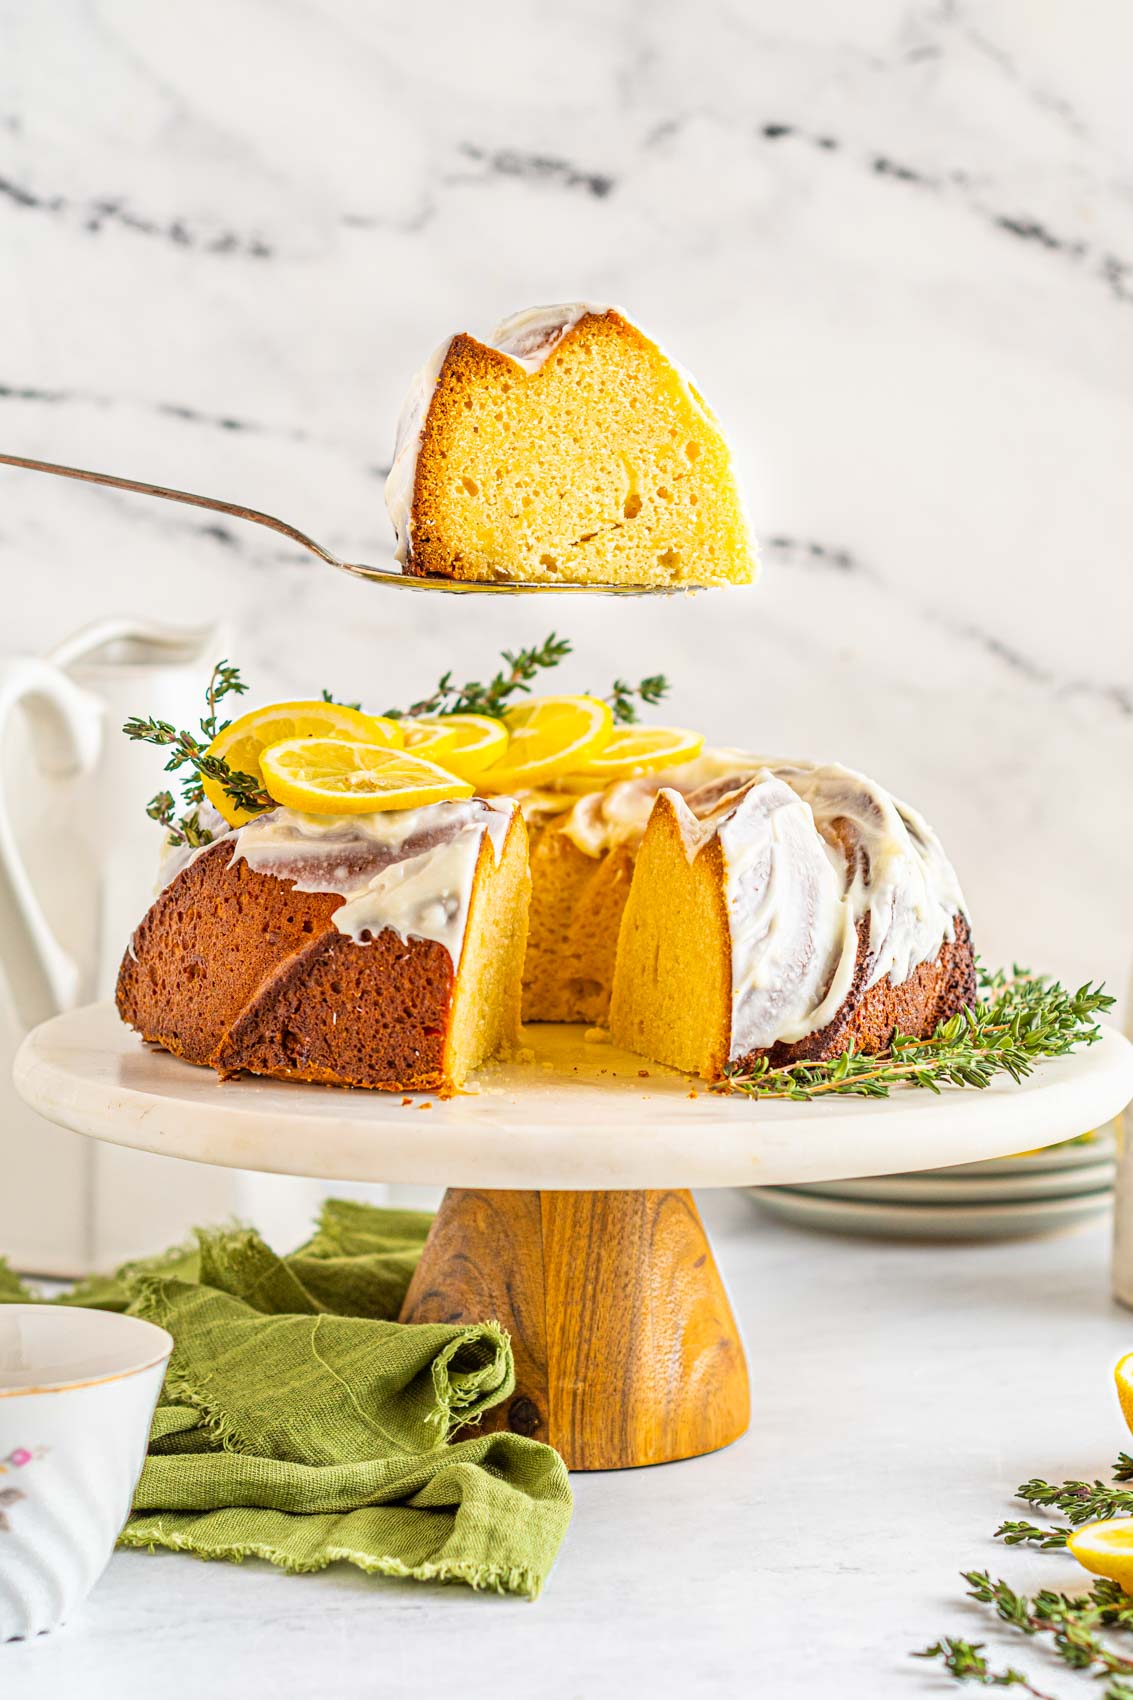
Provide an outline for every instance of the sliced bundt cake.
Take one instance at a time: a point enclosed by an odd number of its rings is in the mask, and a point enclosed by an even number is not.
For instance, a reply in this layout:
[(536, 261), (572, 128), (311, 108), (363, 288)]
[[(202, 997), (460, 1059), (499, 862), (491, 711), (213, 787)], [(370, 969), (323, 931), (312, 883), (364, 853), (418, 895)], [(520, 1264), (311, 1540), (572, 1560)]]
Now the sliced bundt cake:
[(643, 332), (612, 307), (577, 303), (525, 311), (504, 322), (487, 344), (460, 333), (444, 344), (415, 378), (400, 421), (386, 502), (398, 536), (398, 556), (409, 573), (466, 579), (646, 585), (743, 584), (753, 577), (752, 547), (731, 456), (720, 426), (690, 379)]
[(519, 993), (526, 936), (529, 882), (526, 832), (519, 809), (511, 802), (471, 800), (385, 813), (322, 817), (279, 808), (173, 862), (170, 878), (137, 929), (120, 971), (116, 998), (122, 1018), (141, 1034), (191, 1062), (211, 1065), (223, 1075), (246, 1072), (305, 1081), (389, 1089), (454, 1090), (479, 1063), (514, 1044), (519, 1032)]

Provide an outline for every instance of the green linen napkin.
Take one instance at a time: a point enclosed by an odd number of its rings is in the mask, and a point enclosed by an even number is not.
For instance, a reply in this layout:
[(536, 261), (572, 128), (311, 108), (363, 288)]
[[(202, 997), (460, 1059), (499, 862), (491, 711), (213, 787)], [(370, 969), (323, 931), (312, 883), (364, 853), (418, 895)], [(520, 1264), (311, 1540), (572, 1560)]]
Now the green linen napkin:
[[(123, 1546), (187, 1550), (207, 1558), (263, 1557), (292, 1572), (311, 1571), (343, 1558), (364, 1570), (421, 1579), (460, 1580), (476, 1587), (537, 1597), (570, 1521), (572, 1497), (563, 1460), (549, 1447), (509, 1432), (452, 1439), (514, 1389), (510, 1343), (497, 1323), (400, 1325), (395, 1318), (432, 1219), (426, 1214), (328, 1200), (312, 1239), (291, 1256), (279, 1257), (250, 1229), (198, 1230), (197, 1244), (125, 1266), (114, 1276), (85, 1282), (58, 1301), (126, 1311), (168, 1327), (175, 1343)], [(32, 1297), (0, 1262), (0, 1302)]]

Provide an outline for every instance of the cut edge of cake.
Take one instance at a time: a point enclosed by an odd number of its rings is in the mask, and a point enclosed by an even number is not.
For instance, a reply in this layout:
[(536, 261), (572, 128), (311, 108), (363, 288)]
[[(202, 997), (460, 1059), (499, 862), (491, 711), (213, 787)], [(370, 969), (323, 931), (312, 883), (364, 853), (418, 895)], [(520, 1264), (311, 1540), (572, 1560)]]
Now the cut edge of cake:
[(116, 997), (119, 1013), (143, 1038), (226, 1077), (243, 1072), (310, 1083), (409, 1091), (455, 1091), (480, 1062), (515, 1049), (520, 1039), (519, 1002), (530, 887), (525, 824), (518, 808), (512, 810), (497, 858), (488, 830), (481, 831), (457, 965), (444, 943), (383, 927), (361, 943), (336, 928), (334, 915), (346, 907), (341, 892), (300, 889), (292, 878), (257, 870), (239, 853), (238, 832), (206, 847), (173, 875), (136, 929), (120, 969)]

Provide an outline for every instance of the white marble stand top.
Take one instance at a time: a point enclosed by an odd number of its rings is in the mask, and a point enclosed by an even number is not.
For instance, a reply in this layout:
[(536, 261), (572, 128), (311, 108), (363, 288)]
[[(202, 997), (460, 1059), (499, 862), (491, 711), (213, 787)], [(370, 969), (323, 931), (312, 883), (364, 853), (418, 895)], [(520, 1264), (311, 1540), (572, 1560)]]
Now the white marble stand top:
[(142, 1044), (106, 1003), (68, 1012), (35, 1029), (16, 1058), (17, 1089), (45, 1118), (83, 1134), (153, 1152), (220, 1165), (329, 1179), (505, 1188), (610, 1189), (784, 1184), (958, 1164), (1049, 1144), (1106, 1122), (1133, 1098), (1133, 1045), (1111, 1028), (1095, 1046), (1043, 1064), (1020, 1085), (1003, 1077), (984, 1090), (899, 1091), (888, 1099), (835, 1098), (808, 1103), (727, 1098), (612, 1046), (585, 1042), (578, 1027), (532, 1027), (533, 1061), (484, 1067), (474, 1090), (450, 1099), (316, 1087), (247, 1077), (227, 1082)]

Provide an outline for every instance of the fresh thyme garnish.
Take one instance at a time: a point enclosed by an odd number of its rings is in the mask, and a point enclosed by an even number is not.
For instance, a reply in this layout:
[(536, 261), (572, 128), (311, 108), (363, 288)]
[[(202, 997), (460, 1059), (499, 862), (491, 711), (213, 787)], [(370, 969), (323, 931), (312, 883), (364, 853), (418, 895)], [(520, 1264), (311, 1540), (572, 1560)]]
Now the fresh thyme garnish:
[(829, 1062), (795, 1062), (772, 1067), (764, 1058), (748, 1070), (727, 1072), (713, 1090), (762, 1098), (809, 1100), (828, 1095), (888, 1096), (894, 1087), (923, 1087), (938, 1093), (943, 1086), (984, 1088), (1000, 1073), (1020, 1082), (1041, 1059), (1065, 1055), (1078, 1045), (1091, 1045), (1101, 1037), (1093, 1017), (1111, 1008), (1116, 999), (1089, 983), (1070, 993), (1055, 981), (1014, 966), (1011, 972), (979, 970), (979, 1001), (938, 1025), (931, 1038), (919, 1039), (897, 1034), (883, 1054), (865, 1054), (852, 1045), (843, 1055)]
[(276, 806), (255, 776), (232, 769), (226, 761), (207, 754), (209, 744), (231, 722), (218, 718), (218, 705), (227, 695), (242, 695), (248, 689), (236, 667), (222, 660), (214, 666), (206, 692), (206, 711), (199, 723), (199, 735), (155, 718), (131, 717), (122, 728), (127, 738), (170, 749), (171, 753), (164, 767), (167, 772), (190, 769), (179, 781), (183, 813), (178, 817), (176, 801), (169, 790), (160, 791), (147, 806), (147, 813), (167, 829), (171, 844), (195, 847), (212, 842), (212, 833), (200, 823), (199, 808), (206, 798), (200, 779), (208, 778), (220, 785), (226, 795), (241, 809), (254, 814)]
[(995, 1530), (995, 1536), (1004, 1540), (1006, 1545), (1032, 1544), (1044, 1551), (1064, 1548), (1071, 1530), (1060, 1527), (1040, 1527), (1026, 1520), (1006, 1520)]
[(979, 1686), (1000, 1688), (1017, 1687), (1038, 1700), (1053, 1700), (1052, 1696), (1030, 1683), (1024, 1674), (1010, 1666), (999, 1672), (992, 1670), (984, 1653), (984, 1643), (952, 1637), (942, 1637), (939, 1641), (911, 1656), (923, 1659), (940, 1659), (948, 1672), (955, 1680), (973, 1682)]
[[(1083, 1595), (1072, 1596), (1045, 1589), (1032, 1596), (1020, 1594), (1001, 1579), (993, 1580), (986, 1571), (961, 1572), (969, 1588), (969, 1597), (993, 1609), (998, 1619), (1027, 1636), (1049, 1636), (1051, 1650), (1068, 1668), (1114, 1679), (1104, 1689), (1102, 1700), (1133, 1700), (1133, 1659), (1118, 1653), (1098, 1634), (1101, 1629), (1133, 1631), (1133, 1599), (1114, 1582), (1102, 1578)], [(1045, 1700), (1050, 1699), (1017, 1671), (990, 1672), (982, 1655), (982, 1643), (973, 1644), (946, 1638), (912, 1656), (941, 1659), (955, 1680), (1001, 1687), (1017, 1686)]]
[(459, 686), (454, 684), (451, 670), (444, 673), (432, 694), (410, 705), (408, 709), (386, 709), (386, 715), (394, 718), (442, 715), (460, 713), (475, 713), (499, 718), (514, 695), (529, 693), (531, 682), (540, 671), (556, 667), (572, 650), (571, 643), (551, 633), (541, 645), (512, 652), (507, 650), (500, 652), (504, 665), (487, 684), (471, 681)]
[[(1018, 1498), (1035, 1507), (1056, 1510), (1066, 1518), (1071, 1528), (1088, 1522), (1105, 1520), (1133, 1514), (1133, 1490), (1106, 1484), (1097, 1479), (1092, 1481), (1070, 1480), (1060, 1484), (1051, 1484), (1040, 1478), (1033, 1478), (1020, 1485), (1016, 1492)], [(1031, 1544), (1043, 1549), (1064, 1547), (1072, 1529), (1055, 1526), (1041, 1527), (1027, 1521), (1006, 1521), (994, 1532), (1009, 1545)], [(1133, 1457), (1122, 1452), (1112, 1470), (1115, 1484), (1133, 1479)]]
[[(403, 709), (390, 708), (384, 711), (387, 716), (397, 718), (472, 713), (500, 718), (515, 696), (530, 693), (531, 685), (540, 672), (554, 668), (573, 651), (571, 643), (551, 633), (542, 644), (513, 652), (506, 650), (500, 653), (503, 665), (486, 685), (476, 680), (456, 685), (451, 670), (444, 672), (432, 694)], [(634, 685), (617, 678), (605, 699), (610, 704), (616, 723), (633, 723), (637, 717), (636, 701), (652, 705), (662, 700), (670, 687), (664, 675), (650, 675)]]
[[(1004, 1579), (993, 1580), (986, 1571), (962, 1571), (971, 1599), (993, 1610), (1000, 1621), (1028, 1637), (1050, 1637), (1049, 1648), (1066, 1666), (1107, 1681), (1100, 1700), (1133, 1700), (1133, 1658), (1119, 1653), (1102, 1637), (1101, 1631), (1133, 1633), (1133, 1598), (1115, 1581), (1101, 1577), (1082, 1595), (1068, 1595), (1044, 1588), (1031, 1597), (1017, 1592)], [(1056, 1485), (1034, 1477), (1017, 1488), (1017, 1496), (1029, 1504), (1059, 1510), (1073, 1526), (1133, 1511), (1133, 1491), (1095, 1481), (1070, 1480)], [(912, 1656), (940, 1660), (954, 1680), (989, 1687), (1017, 1687), (1041, 1700), (1051, 1698), (1012, 1667), (996, 1672), (988, 1665), (982, 1643), (944, 1637)], [(1042, 1527), (1024, 1521), (1007, 1521), (994, 1532), (1009, 1545), (1028, 1543), (1048, 1551), (1065, 1548), (1071, 1528)], [(1133, 1479), (1133, 1457), (1122, 1452), (1112, 1472), (1116, 1483)]]
[(651, 675), (644, 678), (635, 686), (616, 678), (610, 692), (605, 699), (611, 706), (615, 723), (631, 724), (637, 721), (636, 699), (651, 706), (661, 701), (670, 689), (665, 675)]
[(356, 711), (361, 711), (361, 702), (356, 702), (348, 703), (334, 696), (328, 689), (324, 687), (321, 692), (321, 700), (327, 703), (350, 708)]

